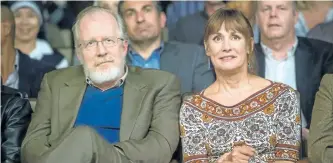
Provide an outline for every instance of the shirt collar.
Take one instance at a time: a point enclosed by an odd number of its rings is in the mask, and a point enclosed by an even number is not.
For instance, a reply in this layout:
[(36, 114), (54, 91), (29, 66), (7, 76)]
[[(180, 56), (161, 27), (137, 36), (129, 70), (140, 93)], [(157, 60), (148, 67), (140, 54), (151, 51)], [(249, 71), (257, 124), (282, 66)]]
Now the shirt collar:
[[(128, 74), (128, 67), (126, 64), (125, 68), (125, 72), (123, 76), (115, 82), (115, 84), (111, 87), (109, 88), (119, 87), (123, 85), (126, 78)], [(90, 77), (86, 77), (86, 82), (88, 85), (96, 87), (93, 83), (89, 78)]]
[[(158, 51), (160, 55), (164, 49), (164, 43), (162, 40), (161, 43), (159, 47), (152, 52)], [(133, 46), (129, 46), (129, 54), (132, 55), (140, 55), (131, 47)]]
[[(298, 39), (299, 38), (295, 37), (295, 41), (293, 45), (288, 51), (287, 54), (288, 52), (288, 57), (289, 57), (295, 54), (296, 49), (298, 44)], [(267, 46), (262, 43), (264, 42), (260, 42), (260, 44), (262, 48), (265, 55), (268, 56), (272, 57), (272, 49)]]

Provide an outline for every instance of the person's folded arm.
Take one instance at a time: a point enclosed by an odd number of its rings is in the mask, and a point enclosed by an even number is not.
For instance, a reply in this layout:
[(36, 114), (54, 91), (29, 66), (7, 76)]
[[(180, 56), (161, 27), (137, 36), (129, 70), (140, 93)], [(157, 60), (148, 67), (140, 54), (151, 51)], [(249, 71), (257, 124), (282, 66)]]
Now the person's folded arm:
[(141, 140), (129, 140), (121, 142), (114, 144), (115, 147), (128, 158), (132, 161), (140, 161), (149, 163), (151, 162), (158, 163), (162, 163), (169, 162), (178, 145), (179, 139), (179, 124), (178, 126), (180, 103), (180, 85), (178, 81), (175, 76), (171, 76), (168, 80), (165, 85), (156, 96), (153, 106), (153, 116), (151, 121), (151, 125), (145, 138)]
[(181, 139), (182, 149), (183, 161), (184, 163), (199, 162), (206, 163), (210, 162), (214, 162), (217, 160), (209, 160), (208, 155), (208, 153), (206, 147), (206, 137), (204, 131), (205, 131), (204, 126), (202, 123), (201, 117), (201, 113), (197, 110), (191, 106), (190, 102), (185, 98), (185, 99), (181, 107), (180, 114), (180, 123)]
[(328, 75), (325, 75), (322, 80), (319, 90), (316, 95), (311, 124), (310, 129), (308, 142), (309, 146), (308, 150), (309, 152), (309, 158), (312, 162), (321, 163), (325, 163), (333, 160), (333, 154), (332, 156), (333, 150), (333, 75), (332, 74)]
[(37, 103), (35, 109), (35, 110), (32, 114), (32, 119), (27, 131), (26, 136), (23, 141), (21, 151), (21, 159), (22, 163), (32, 163), (51, 147), (48, 141), (48, 135), (50, 134), (51, 130), (50, 118), (51, 114), (51, 91), (47, 79), (47, 73), (43, 79), (38, 97)]
[(291, 163), (295, 162), (299, 160), (299, 151), (301, 140), (301, 117), (299, 105), (299, 101), (296, 93), (294, 89), (289, 89), (281, 96), (278, 107), (277, 114), (275, 117), (277, 128), (275, 156), (275, 163)]

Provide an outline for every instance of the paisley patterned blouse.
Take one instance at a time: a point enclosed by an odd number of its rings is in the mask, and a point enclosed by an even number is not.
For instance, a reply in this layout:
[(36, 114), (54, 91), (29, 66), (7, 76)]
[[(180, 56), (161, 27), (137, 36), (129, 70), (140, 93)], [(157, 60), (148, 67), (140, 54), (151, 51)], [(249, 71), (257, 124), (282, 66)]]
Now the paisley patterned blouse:
[(186, 97), (183, 102), (180, 113), (180, 124), (183, 153), (183, 158), (185, 163), (192, 162), (198, 163), (205, 162), (214, 162), (225, 153), (232, 151), (233, 146), (241, 144), (246, 144), (256, 149), (256, 155), (250, 158), (250, 163), (260, 163), (273, 162), (277, 160), (283, 160), (296, 161), (299, 159), (300, 135), (301, 131), (299, 102), (296, 92), (290, 87), (280, 83), (272, 82), (269, 86), (257, 92), (234, 106), (224, 106), (206, 97), (202, 93)]

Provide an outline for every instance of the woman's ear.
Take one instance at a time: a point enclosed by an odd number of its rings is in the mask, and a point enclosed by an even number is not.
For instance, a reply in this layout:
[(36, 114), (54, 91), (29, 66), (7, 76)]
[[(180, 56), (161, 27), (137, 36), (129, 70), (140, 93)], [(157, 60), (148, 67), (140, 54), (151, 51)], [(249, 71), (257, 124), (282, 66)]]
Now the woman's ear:
[(205, 52), (207, 56), (211, 56), (210, 51), (209, 49), (206, 41), (204, 41), (204, 44)]

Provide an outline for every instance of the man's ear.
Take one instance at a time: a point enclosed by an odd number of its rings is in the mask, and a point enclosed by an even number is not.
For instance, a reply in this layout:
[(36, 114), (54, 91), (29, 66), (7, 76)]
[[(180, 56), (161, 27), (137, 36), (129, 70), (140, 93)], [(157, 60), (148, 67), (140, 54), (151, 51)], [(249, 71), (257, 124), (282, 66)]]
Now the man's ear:
[(299, 13), (296, 9), (294, 12), (294, 25), (296, 25), (298, 21)]
[(80, 63), (83, 64), (84, 62), (83, 63), (82, 53), (78, 50), (81, 50), (79, 48), (75, 48), (75, 53)]
[(123, 47), (124, 52), (123, 50), (123, 55), (125, 58), (128, 52), (128, 45), (129, 47), (128, 42), (127, 40), (124, 40), (122, 45)]
[(166, 14), (163, 12), (161, 12), (160, 15), (160, 24), (161, 28), (165, 28), (166, 24), (166, 19), (167, 21)]

